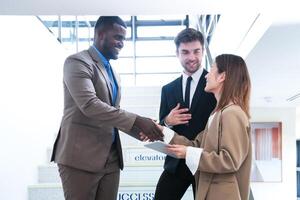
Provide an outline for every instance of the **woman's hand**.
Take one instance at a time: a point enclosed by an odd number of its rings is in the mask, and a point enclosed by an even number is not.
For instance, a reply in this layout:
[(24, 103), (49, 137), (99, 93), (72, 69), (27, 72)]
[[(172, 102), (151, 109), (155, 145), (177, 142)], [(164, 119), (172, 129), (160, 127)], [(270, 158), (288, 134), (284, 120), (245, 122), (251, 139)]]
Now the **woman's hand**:
[(172, 145), (168, 145), (167, 147), (167, 151), (171, 153), (176, 155), (179, 158), (183, 158), (183, 160), (186, 156), (187, 147), (183, 145), (178, 145), (174, 144)]

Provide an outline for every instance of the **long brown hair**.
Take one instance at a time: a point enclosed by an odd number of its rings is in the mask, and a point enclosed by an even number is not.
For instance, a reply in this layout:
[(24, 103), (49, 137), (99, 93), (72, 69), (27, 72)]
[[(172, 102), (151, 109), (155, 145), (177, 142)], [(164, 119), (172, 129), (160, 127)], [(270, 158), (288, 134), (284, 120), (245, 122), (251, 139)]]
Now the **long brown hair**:
[(218, 69), (218, 73), (225, 72), (225, 78), (222, 90), (220, 99), (216, 108), (216, 110), (220, 110), (231, 102), (240, 106), (245, 113), (250, 119), (249, 109), (250, 93), (251, 87), (251, 83), (249, 75), (245, 61), (240, 56), (229, 54), (223, 54), (216, 57), (215, 61)]

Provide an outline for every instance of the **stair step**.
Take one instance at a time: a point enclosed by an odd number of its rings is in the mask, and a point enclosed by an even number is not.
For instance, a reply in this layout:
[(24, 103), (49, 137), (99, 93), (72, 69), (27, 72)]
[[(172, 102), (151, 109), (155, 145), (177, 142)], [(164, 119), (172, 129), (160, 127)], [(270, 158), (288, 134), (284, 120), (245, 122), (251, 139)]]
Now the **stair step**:
[[(155, 188), (157, 186), (153, 184), (124, 184), (120, 184), (117, 200), (153, 200)], [(64, 200), (64, 198), (61, 184), (40, 184), (36, 185), (32, 185), (28, 187), (28, 199), (31, 200)], [(186, 193), (182, 199), (183, 200), (189, 200), (193, 199), (193, 196), (191, 187), (189, 187)]]
[(127, 96), (122, 95), (121, 102), (120, 101), (121, 107), (129, 105), (154, 105), (159, 106), (160, 102), (160, 95), (152, 95), (134, 96)]
[[(144, 165), (146, 166), (125, 166), (120, 175), (120, 184), (127, 183), (125, 184), (143, 183), (156, 184), (163, 170), (163, 166), (150, 166)], [(38, 167), (38, 182), (41, 183), (59, 183), (61, 182), (58, 171), (58, 167), (54, 164), (51, 165), (41, 166)]]
[(55, 184), (46, 184), (30, 185), (28, 188), (28, 200), (64, 200), (64, 197), (61, 184), (57, 184), (57, 183)]
[(139, 115), (147, 117), (154, 119), (158, 119), (159, 109), (159, 105), (125, 105), (120, 108), (123, 109), (129, 112), (132, 112)]
[[(140, 162), (144, 167), (145, 163), (147, 165), (163, 165), (166, 155), (162, 153), (153, 150), (145, 147), (143, 143), (128, 135), (124, 133), (121, 133), (120, 135), (122, 146), (123, 158), (125, 165), (128, 164), (138, 165)], [(47, 164), (50, 164), (50, 160), (52, 152), (52, 148), (48, 148), (47, 151)], [(124, 143), (128, 145), (123, 145)]]
[(139, 86), (135, 86), (133, 87), (122, 87), (121, 94), (122, 92), (122, 98), (126, 96), (126, 97), (129, 96), (160, 96), (161, 92), (161, 87), (155, 87)]

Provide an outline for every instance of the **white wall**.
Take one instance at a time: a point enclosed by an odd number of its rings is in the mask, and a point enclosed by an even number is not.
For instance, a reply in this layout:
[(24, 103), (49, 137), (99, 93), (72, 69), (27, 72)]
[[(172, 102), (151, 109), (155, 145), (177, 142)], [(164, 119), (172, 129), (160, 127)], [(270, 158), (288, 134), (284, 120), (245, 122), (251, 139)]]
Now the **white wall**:
[(53, 144), (54, 136), (57, 132), (62, 114), (62, 68), (64, 59), (66, 55), (55, 38), (51, 34), (41, 23), (36, 17), (28, 16), (0, 16), (1, 31), (0, 32), (0, 89), (1, 93), (0, 102), (0, 193), (0, 199), (7, 200), (22, 200), (27, 199), (27, 186), (37, 182), (37, 166), (46, 162), (46, 149)]
[(300, 47), (299, 43), (300, 27), (300, 21), (293, 23), (286, 22), (284, 23), (276, 23), (274, 22), (261, 38), (249, 54), (246, 59), (247, 64), (249, 71), (253, 88), (251, 96), (252, 105), (268, 107), (277, 106), (293, 106), (295, 107), (300, 105), (300, 98), (290, 101), (286, 100), (300, 93), (299, 90), (300, 81), (299, 77), (300, 71)]
[(282, 122), (282, 182), (277, 182), (269, 183), (264, 182), (258, 183), (252, 183), (251, 187), (253, 191), (255, 200), (262, 200), (266, 199), (279, 200), (287, 199), (289, 200), (296, 199), (296, 135), (296, 108), (279, 107), (267, 108), (259, 107), (255, 107), (251, 109), (251, 122)]

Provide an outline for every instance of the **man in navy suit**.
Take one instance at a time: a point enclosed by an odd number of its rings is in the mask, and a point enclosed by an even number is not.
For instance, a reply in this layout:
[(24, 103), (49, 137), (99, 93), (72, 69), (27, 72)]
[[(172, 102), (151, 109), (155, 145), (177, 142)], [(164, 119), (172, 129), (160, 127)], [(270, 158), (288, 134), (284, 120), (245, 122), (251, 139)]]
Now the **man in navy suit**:
[[(205, 78), (207, 71), (201, 67), (204, 48), (203, 49), (204, 41), (203, 35), (198, 31), (188, 27), (180, 32), (175, 39), (176, 49), (177, 56), (183, 67), (183, 71), (182, 75), (162, 88), (160, 110), (159, 116), (161, 125), (168, 126), (176, 132), (190, 139), (193, 139), (205, 128), (208, 118), (215, 107), (216, 101), (213, 95), (204, 91), (206, 80)], [(194, 178), (185, 163), (185, 159), (176, 159), (167, 155), (164, 165), (164, 170), (158, 182), (155, 193), (155, 200), (180, 200), (183, 196), (189, 186), (192, 184), (194, 193), (195, 195), (195, 183)]]

